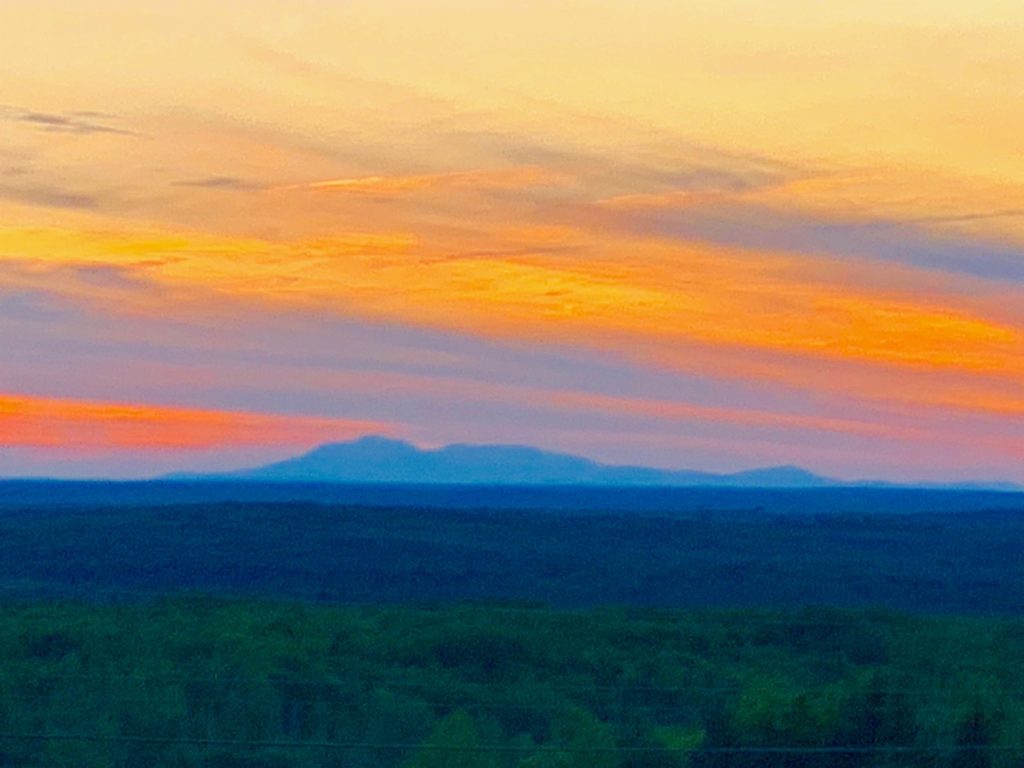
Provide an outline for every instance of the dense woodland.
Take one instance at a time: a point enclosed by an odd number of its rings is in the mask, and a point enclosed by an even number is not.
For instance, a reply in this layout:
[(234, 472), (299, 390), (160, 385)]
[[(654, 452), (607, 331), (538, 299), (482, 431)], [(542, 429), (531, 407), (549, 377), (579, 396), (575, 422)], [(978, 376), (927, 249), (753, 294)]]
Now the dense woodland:
[(955, 768), (1024, 766), (1024, 504), (1022, 495), (848, 490), (795, 492), (695, 490), (659, 492), (552, 489), (372, 489), (29, 483), (2, 486), (0, 511), (0, 768), (118, 767), (589, 768), (908, 766)]
[(706, 612), (635, 609), (556, 610), (518, 605), (454, 605), (434, 607), (346, 607), (182, 597), (130, 604), (59, 602), (6, 603), (0, 616), (0, 766), (274, 766), (558, 768), (717, 766), (1017, 766), (1024, 761), (1024, 621), (912, 616), (881, 611)]
[[(0, 596), (57, 596), (94, 600), (138, 594), (155, 596), (187, 590), (226, 595), (377, 604), (434, 601), (528, 600), (568, 608), (611, 604), (668, 607), (720, 607), (883, 606), (913, 612), (1024, 614), (1024, 494), (953, 494), (811, 491), (761, 494), (679, 490), (668, 493), (597, 494), (596, 504), (614, 505), (637, 502), (637, 509), (587, 507), (594, 491), (465, 490), (381, 495), (395, 505), (282, 502), (179, 503), (176, 487), (155, 486), (144, 505), (83, 506), (78, 496), (57, 496), (46, 508), (5, 507), (0, 493)], [(476, 508), (416, 506), (431, 500)], [(552, 508), (515, 508), (534, 503), (534, 493)]]

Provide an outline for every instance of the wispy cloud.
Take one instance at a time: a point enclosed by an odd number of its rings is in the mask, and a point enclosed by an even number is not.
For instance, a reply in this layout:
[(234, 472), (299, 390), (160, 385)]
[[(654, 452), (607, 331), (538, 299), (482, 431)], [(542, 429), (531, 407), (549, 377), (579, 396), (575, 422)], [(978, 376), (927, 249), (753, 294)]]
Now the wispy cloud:
[[(680, 192), (658, 195), (625, 196), (604, 201), (590, 221), (601, 226), (619, 226), (638, 236), (671, 238), (685, 242), (701, 241), (758, 251), (790, 252), (829, 260), (841, 257), (855, 257), (916, 267), (931, 272), (945, 272), (1001, 281), (1024, 282), (1024, 247), (979, 235), (939, 231), (927, 225), (997, 218), (996, 214), (927, 217), (909, 217), (905, 220), (867, 217), (853, 218), (837, 213), (784, 210), (735, 200), (728, 197)], [(1007, 210), (1002, 216), (1018, 215)]]
[(812, 169), (764, 156), (727, 152), (719, 148), (688, 142), (675, 136), (650, 146), (621, 147), (579, 146), (567, 141), (557, 142), (523, 133), (492, 131), (456, 131), (442, 139), (475, 148), (487, 154), (515, 164), (556, 169), (579, 180), (586, 195), (605, 195), (648, 194), (676, 191), (723, 192), (735, 193), (775, 186), (813, 173)]
[(0, 198), (31, 205), (67, 209), (93, 209), (99, 206), (99, 198), (94, 195), (79, 192), (51, 185), (30, 183), (18, 184), (0, 182)]
[(267, 188), (265, 185), (233, 176), (219, 176), (215, 175), (192, 179), (181, 180), (172, 182), (172, 186), (231, 191), (253, 191)]
[(570, 179), (566, 174), (535, 166), (522, 166), (500, 169), (475, 170), (430, 174), (398, 176), (375, 176), (331, 179), (303, 184), (280, 187), (286, 190), (310, 190), (379, 198), (398, 197), (422, 191), (444, 189), (489, 190), (510, 190), (546, 186), (557, 186), (569, 183)]
[(0, 168), (0, 176), (11, 178), (25, 176), (31, 172), (30, 166), (26, 165), (12, 165)]
[(86, 135), (93, 134), (109, 134), (127, 136), (138, 136), (136, 132), (110, 124), (117, 119), (106, 113), (95, 111), (83, 111), (60, 113), (33, 111), (10, 106), (0, 106), (0, 117), (45, 131)]

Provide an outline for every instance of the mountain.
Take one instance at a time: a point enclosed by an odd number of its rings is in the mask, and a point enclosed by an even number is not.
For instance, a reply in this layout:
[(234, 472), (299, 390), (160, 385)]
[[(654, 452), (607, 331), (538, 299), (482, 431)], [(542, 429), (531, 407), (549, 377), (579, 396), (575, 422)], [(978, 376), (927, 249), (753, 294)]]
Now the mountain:
[(764, 468), (731, 474), (716, 474), (685, 470), (675, 471), (643, 467), (606, 465), (579, 456), (544, 451), (533, 447), (509, 445), (450, 445), (434, 450), (423, 450), (403, 441), (373, 436), (349, 442), (323, 445), (303, 455), (261, 467), (226, 474), (201, 476), (205, 479), (244, 480), (276, 482), (530, 485), (686, 486), (775, 487), (824, 487), (838, 483), (795, 467)]
[(221, 474), (174, 474), (164, 480), (218, 480), (266, 482), (364, 484), (511, 485), (527, 486), (580, 485), (636, 487), (818, 488), (835, 487), (1017, 492), (1024, 491), (1024, 486), (1003, 482), (899, 483), (871, 480), (843, 481), (815, 474), (796, 466), (776, 466), (723, 474), (686, 470), (666, 470), (648, 467), (610, 465), (569, 454), (550, 452), (529, 446), (454, 444), (427, 451), (403, 441), (370, 435), (350, 442), (325, 444), (305, 454), (265, 466)]

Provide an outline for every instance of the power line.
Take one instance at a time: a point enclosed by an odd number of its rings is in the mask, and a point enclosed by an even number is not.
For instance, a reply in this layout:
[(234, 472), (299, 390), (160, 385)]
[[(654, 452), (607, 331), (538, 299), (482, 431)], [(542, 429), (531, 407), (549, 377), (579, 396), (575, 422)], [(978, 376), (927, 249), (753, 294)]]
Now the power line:
[[(84, 674), (66, 673), (27, 678), (0, 677), (0, 684), (39, 686), (56, 681), (100, 682), (118, 685), (138, 685), (161, 684), (173, 685), (266, 686), (289, 685), (338, 690), (342, 693), (362, 694), (367, 689), (392, 689), (433, 693), (478, 693), (488, 690), (489, 686), (455, 680), (434, 683), (372, 679), (360, 679), (351, 681), (280, 677), (272, 675), (262, 678), (158, 675), (144, 676)], [(706, 693), (741, 693), (752, 690), (757, 690), (757, 686), (746, 686), (738, 683), (721, 685), (683, 684), (668, 686), (644, 685), (604, 685), (538, 684), (541, 691), (553, 693), (633, 693), (637, 694)], [(965, 688), (952, 682), (946, 685), (876, 688), (869, 685), (859, 687), (855, 685), (849, 690), (870, 695), (897, 695), (949, 693), (968, 695), (993, 693), (993, 687)], [(802, 694), (827, 692), (833, 685), (850, 685), (849, 679), (800, 687), (794, 691)], [(999, 687), (995, 692), (1024, 695), (1024, 687)], [(60, 690), (34, 692), (41, 696), (59, 694)]]
[(293, 749), (411, 751), (427, 751), (461, 753), (522, 753), (617, 754), (640, 753), (701, 754), (882, 754), (886, 753), (919, 754), (962, 752), (1024, 752), (1024, 746), (977, 744), (955, 745), (888, 745), (810, 746), (646, 746), (594, 747), (567, 745), (514, 745), (492, 744), (470, 745), (415, 744), (396, 742), (355, 742), (219, 739), (123, 735), (33, 733), (0, 733), (0, 740), (19, 741), (63, 741), (247, 748), (252, 749)]
[[(230, 693), (218, 695), (197, 695), (172, 690), (162, 696), (155, 694), (129, 696), (108, 692), (98, 693), (60, 690), (51, 692), (34, 692), (0, 693), (0, 701), (41, 703), (53, 700), (61, 700), (69, 694), (74, 694), (79, 704), (105, 705), (161, 702), (168, 704), (179, 702), (189, 705), (224, 703), (230, 701)], [(444, 695), (425, 694), (425, 698), (415, 699), (419, 703), (434, 709), (462, 709), (491, 712), (510, 712), (524, 710), (559, 713), (584, 705), (591, 707), (600, 706), (602, 702), (568, 699), (561, 703), (464, 701), (454, 702), (444, 700)], [(663, 703), (631, 700), (621, 698), (606, 700), (603, 705), (642, 713), (663, 715), (689, 712), (698, 702)], [(335, 709), (349, 709), (355, 711), (374, 708), (371, 703), (352, 701), (350, 696), (329, 697), (282, 694), (278, 691), (268, 691), (271, 695), (278, 694), (279, 703), (323, 704)], [(928, 695), (936, 692), (923, 690), (903, 691), (880, 691), (870, 691), (865, 694), (889, 697), (908, 695)], [(871, 709), (899, 709), (902, 703), (889, 699), (881, 702)], [(984, 695), (984, 690), (958, 692), (958, 697)], [(818, 691), (795, 691), (794, 695), (804, 696), (813, 695)], [(743, 693), (732, 689), (725, 693)], [(247, 691), (245, 695), (252, 695), (253, 691)]]
[[(274, 594), (247, 591), (244, 587), (223, 586), (199, 587), (194, 591), (179, 587), (155, 586), (151, 589), (135, 589), (96, 583), (82, 586), (63, 584), (25, 586), (0, 585), (0, 597), (14, 601), (28, 601), (28, 605), (39, 599), (59, 604), (90, 603), (106, 607), (118, 607), (118, 597), (130, 606), (134, 600), (180, 607), (194, 602), (228, 606), (249, 603), (271, 607), (329, 609), (363, 609), (382, 612), (399, 611), (445, 614), (465, 609), (510, 613), (600, 618), (605, 614), (636, 613), (639, 621), (650, 619), (684, 630), (688, 621), (697, 620), (697, 628), (728, 630), (740, 627), (825, 628), (858, 628), (857, 620), (866, 618), (874, 625), (887, 628), (895, 624), (929, 629), (937, 616), (907, 614), (881, 605), (804, 605), (754, 608), (765, 616), (738, 615), (745, 606), (667, 605), (640, 605), (625, 603), (599, 603), (571, 606), (543, 603), (521, 605), (502, 603), (500, 596), (476, 600), (468, 597), (453, 603), (444, 603), (442, 598), (421, 598), (411, 601), (380, 602), (373, 600), (355, 600), (304, 593)], [(1020, 615), (976, 615), (964, 614), (943, 618), (975, 623), (996, 621), (999, 626), (1020, 626), (1024, 621)], [(820, 612), (850, 614), (850, 619), (801, 619), (801, 614)]]

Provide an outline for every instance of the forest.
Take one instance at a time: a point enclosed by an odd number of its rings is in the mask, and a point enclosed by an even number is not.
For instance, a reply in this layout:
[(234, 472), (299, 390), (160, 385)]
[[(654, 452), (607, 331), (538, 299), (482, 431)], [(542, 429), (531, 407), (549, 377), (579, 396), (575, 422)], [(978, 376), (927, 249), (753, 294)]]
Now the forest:
[(1016, 766), (1024, 759), (1024, 620), (913, 616), (884, 610), (686, 611), (646, 608), (559, 610), (512, 603), (371, 607), (184, 596), (120, 604), (65, 601), (6, 602), (0, 613), (0, 766), (27, 766), (213, 766), (217, 768), (316, 766), (439, 768), (627, 768), (685, 766)]
[[(269, 499), (187, 501), (187, 493), (241, 493), (208, 485), (199, 487), (157, 486), (118, 489), (33, 486), (37, 502), (0, 485), (0, 596), (102, 599), (173, 594), (184, 590), (223, 595), (377, 604), (440, 601), (526, 600), (566, 608), (615, 604), (673, 607), (799, 608), (808, 605), (892, 608), (912, 612), (1024, 615), (1024, 494), (833, 491), (796, 492), (695, 490), (616, 493), (606, 490), (454, 489), (368, 490), (248, 486), (247, 494), (279, 494)], [(297, 491), (308, 495), (305, 500), (285, 500)]]
[(554, 489), (503, 490), (326, 488), (8, 484), (0, 498), (0, 763), (5, 768), (95, 767), (256, 768), (673, 768), (920, 766), (959, 768), (1024, 766), (1024, 502), (1018, 494), (862, 491), (603, 493)]

